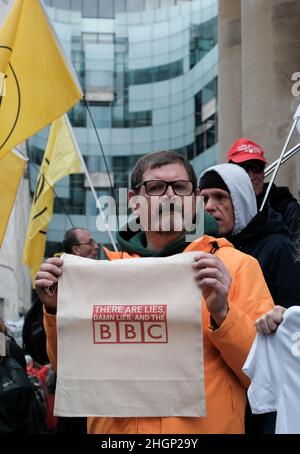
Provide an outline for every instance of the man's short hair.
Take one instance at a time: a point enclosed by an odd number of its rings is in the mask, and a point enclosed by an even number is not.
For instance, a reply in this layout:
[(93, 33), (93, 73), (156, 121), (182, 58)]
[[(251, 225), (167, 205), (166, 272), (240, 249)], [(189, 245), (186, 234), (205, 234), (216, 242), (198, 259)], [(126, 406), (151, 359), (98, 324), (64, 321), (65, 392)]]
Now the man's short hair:
[(79, 243), (77, 236), (77, 231), (83, 229), (77, 228), (72, 228), (66, 232), (63, 239), (62, 246), (63, 252), (71, 254), (73, 253), (72, 250), (73, 246), (78, 245)]
[(180, 164), (184, 167), (187, 172), (189, 180), (193, 183), (195, 188), (197, 184), (197, 178), (194, 170), (192, 166), (188, 160), (184, 157), (176, 152), (164, 150), (165, 151), (161, 151), (150, 153), (140, 158), (135, 165), (132, 171), (131, 176), (131, 188), (134, 189), (143, 182), (143, 176), (146, 170), (151, 169), (159, 168), (163, 166), (176, 163)]

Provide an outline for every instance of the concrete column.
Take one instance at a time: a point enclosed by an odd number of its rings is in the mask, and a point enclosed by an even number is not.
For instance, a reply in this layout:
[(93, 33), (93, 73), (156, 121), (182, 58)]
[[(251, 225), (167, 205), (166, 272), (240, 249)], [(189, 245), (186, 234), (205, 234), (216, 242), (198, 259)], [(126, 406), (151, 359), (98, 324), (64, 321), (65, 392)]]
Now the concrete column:
[(218, 32), (219, 54), (219, 71), (218, 94), (219, 130), (219, 161), (223, 163), (226, 159), (226, 154), (230, 146), (237, 138), (241, 136), (242, 125), (241, 121), (242, 117), (241, 110), (241, 15), (240, 0), (219, 0), (219, 21)]
[[(293, 74), (300, 71), (300, 29), (299, 25), (300, 11), (300, 2), (296, 0), (241, 0), (242, 48), (242, 128), (243, 136), (248, 137), (259, 143), (266, 151), (267, 158), (271, 164), (277, 158), (285, 141), (292, 124), (293, 116), (300, 99), (292, 95), (292, 87), (295, 82), (291, 79)], [(300, 181), (296, 171), (300, 164), (300, 154), (283, 165), (276, 180), (278, 184), (288, 185), (294, 194), (299, 197)], [(290, 145), (300, 142), (300, 135), (296, 136)]]

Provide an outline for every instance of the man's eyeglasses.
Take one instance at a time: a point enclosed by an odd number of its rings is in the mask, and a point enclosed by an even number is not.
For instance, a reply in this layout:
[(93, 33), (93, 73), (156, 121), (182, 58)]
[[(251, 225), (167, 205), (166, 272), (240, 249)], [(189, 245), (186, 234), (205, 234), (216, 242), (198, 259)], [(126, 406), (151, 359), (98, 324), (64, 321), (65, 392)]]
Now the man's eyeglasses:
[(96, 241), (92, 238), (87, 242), (78, 243), (77, 245), (85, 245), (94, 246), (96, 243)]
[(239, 164), (248, 174), (250, 170), (253, 173), (258, 174), (264, 171), (265, 164), (264, 166), (264, 164), (259, 162), (260, 163), (245, 163)]
[(171, 186), (174, 193), (179, 196), (189, 196), (193, 193), (194, 189), (194, 185), (191, 181), (187, 180), (178, 180), (170, 182), (171, 181), (153, 180), (148, 180), (136, 186), (134, 189), (138, 189), (143, 185), (147, 194), (151, 196), (161, 196), (165, 194), (169, 186)]

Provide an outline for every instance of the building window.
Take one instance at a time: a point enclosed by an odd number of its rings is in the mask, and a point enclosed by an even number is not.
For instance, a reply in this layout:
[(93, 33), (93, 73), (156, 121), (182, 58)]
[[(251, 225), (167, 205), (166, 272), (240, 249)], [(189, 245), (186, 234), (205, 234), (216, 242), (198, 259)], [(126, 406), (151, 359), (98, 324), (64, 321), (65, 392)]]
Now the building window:
[(186, 146), (176, 149), (173, 150), (189, 160), (192, 160), (196, 155), (195, 147), (195, 143), (193, 143)]
[(84, 0), (82, 3), (82, 16), (85, 17), (90, 18), (94, 18), (99, 17), (98, 4), (98, 0)]
[(202, 91), (202, 103), (203, 105), (206, 104), (214, 98), (217, 98), (217, 87), (218, 89), (217, 82), (217, 78), (215, 78), (205, 86)]
[(85, 214), (86, 209), (85, 204), (84, 176), (83, 174), (71, 174), (70, 177), (70, 198), (55, 197), (54, 202), (54, 212), (61, 214)]
[(114, 0), (99, 0), (99, 17), (104, 18), (113, 18), (114, 16)]
[[(130, 183), (129, 178), (131, 167), (132, 169), (133, 156), (114, 156), (112, 159), (112, 166), (114, 178), (114, 184), (115, 188), (126, 188), (130, 187)], [(115, 200), (118, 207), (119, 202), (119, 198), (120, 194), (118, 190), (115, 190)], [(127, 210), (127, 214), (129, 214), (129, 210)]]
[(217, 17), (199, 25), (192, 25), (190, 29), (190, 68), (192, 68), (213, 48), (217, 43)]
[(148, 10), (154, 10), (159, 8), (160, 6), (160, 0), (145, 0), (145, 9)]
[(126, 12), (126, 0), (115, 0), (115, 14), (120, 13)]
[(60, 9), (71, 9), (75, 11), (82, 11), (84, 17), (92, 17), (113, 18), (115, 14), (127, 12), (140, 12), (146, 10), (153, 10), (161, 8), (165, 8), (173, 5), (182, 3), (193, 0), (90, 0), (44, 0), (47, 7), (50, 6)]
[(53, 7), (67, 10), (70, 9), (70, 0), (47, 0), (49, 1), (47, 2), (50, 6), (54, 6)]
[(211, 147), (217, 143), (218, 139), (217, 116), (215, 113), (214, 115), (202, 123), (201, 128), (200, 127), (196, 136), (196, 154), (198, 155)]
[(144, 127), (152, 125), (152, 111), (143, 111), (141, 112), (131, 113), (131, 127)]
[(121, 54), (125, 53), (126, 55), (128, 52), (128, 38), (124, 38), (116, 37), (114, 34), (114, 40), (116, 56), (121, 53)]
[(81, 35), (82, 43), (83, 47), (85, 43), (100, 43), (104, 44), (109, 43), (109, 44), (114, 43), (114, 34), (112, 33), (105, 33), (87, 32), (83, 32)]
[(195, 96), (195, 114), (196, 136), (196, 154), (198, 155), (217, 143), (218, 139), (218, 131), (217, 108), (217, 83), (218, 85), (217, 76), (205, 86)]
[(183, 74), (183, 60), (179, 60), (172, 63), (144, 69), (134, 70), (129, 71), (129, 85), (149, 84), (150, 83), (162, 81), (174, 78), (179, 76)]
[[(85, 55), (83, 51), (76, 50), (72, 50), (71, 53), (71, 60), (76, 73), (80, 83), (81, 87), (83, 87), (85, 83)], [(72, 37), (72, 47), (79, 43), (74, 40), (76, 39)]]
[(86, 127), (86, 122), (87, 124), (86, 117), (86, 109), (85, 105), (81, 102), (78, 102), (68, 113), (68, 115), (72, 126), (77, 127)]
[(114, 107), (113, 109), (112, 128), (127, 128), (146, 127), (152, 125), (152, 111), (130, 112), (128, 110), (128, 104), (118, 107)]
[[(111, 128), (112, 124), (111, 118), (112, 116), (112, 108), (111, 103), (97, 102), (90, 102), (89, 105), (90, 111), (92, 115), (95, 124), (97, 128)], [(92, 124), (90, 118), (88, 121), (88, 127), (92, 127)]]
[[(118, 187), (126, 187), (124, 188), (130, 187), (130, 173), (136, 163), (143, 155), (129, 155), (125, 156), (114, 156), (112, 162), (114, 178), (115, 186)], [(116, 197), (118, 197), (118, 193), (115, 193)]]
[(30, 159), (31, 163), (33, 163), (40, 167), (41, 164), (43, 159), (44, 149), (39, 148), (33, 145), (31, 145), (28, 141), (28, 155)]
[(209, 82), (206, 86), (195, 95), (195, 121), (196, 127), (201, 126), (204, 121), (215, 113), (217, 108), (216, 106), (216, 102), (218, 95), (217, 91), (218, 87), (218, 80), (216, 76), (214, 79)]
[(127, 0), (127, 12), (140, 12), (144, 10), (144, 0)]
[(71, 0), (71, 6), (72, 10), (79, 11), (81, 11), (82, 7), (82, 3), (81, 0)]
[[(84, 159), (87, 167), (90, 173), (105, 172), (107, 171), (104, 159), (101, 155), (90, 155), (88, 156), (84, 156)], [(106, 159), (107, 164), (109, 164), (107, 161), (108, 161), (108, 157), (106, 155)]]

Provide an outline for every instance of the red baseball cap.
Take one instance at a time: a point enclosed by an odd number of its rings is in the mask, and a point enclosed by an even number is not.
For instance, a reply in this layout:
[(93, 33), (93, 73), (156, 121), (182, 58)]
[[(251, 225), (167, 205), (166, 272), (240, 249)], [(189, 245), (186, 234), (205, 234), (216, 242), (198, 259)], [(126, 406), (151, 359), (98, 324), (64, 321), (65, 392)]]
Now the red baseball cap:
[(240, 163), (251, 160), (260, 160), (267, 164), (267, 160), (264, 157), (264, 150), (256, 143), (246, 138), (242, 138), (235, 141), (228, 152), (227, 157), (228, 162), (231, 161), (235, 163)]

